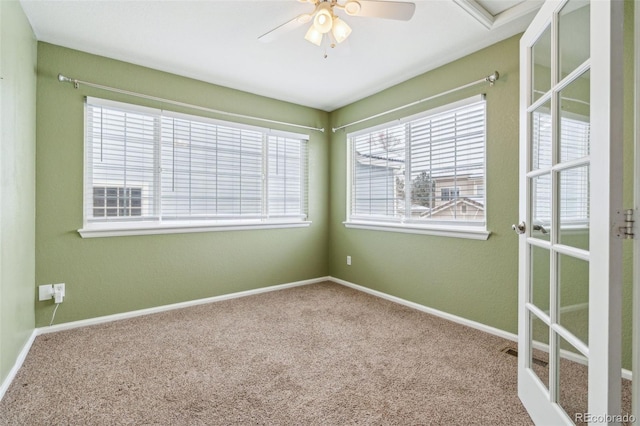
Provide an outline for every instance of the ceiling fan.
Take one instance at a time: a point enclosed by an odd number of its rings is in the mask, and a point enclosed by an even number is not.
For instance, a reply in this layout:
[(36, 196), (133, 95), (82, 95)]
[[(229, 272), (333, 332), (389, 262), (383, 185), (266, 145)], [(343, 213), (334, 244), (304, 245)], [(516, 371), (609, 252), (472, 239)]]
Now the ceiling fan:
[(373, 0), (348, 0), (341, 4), (336, 0), (297, 0), (303, 3), (309, 3), (314, 6), (314, 10), (309, 13), (302, 14), (260, 36), (258, 40), (265, 43), (273, 41), (284, 34), (307, 23), (312, 22), (304, 38), (315, 45), (320, 46), (325, 35), (329, 38), (331, 47), (335, 47), (336, 43), (340, 43), (347, 39), (352, 31), (348, 24), (335, 14), (338, 10), (349, 16), (382, 18), (407, 21), (411, 19), (415, 11), (415, 4), (410, 2)]

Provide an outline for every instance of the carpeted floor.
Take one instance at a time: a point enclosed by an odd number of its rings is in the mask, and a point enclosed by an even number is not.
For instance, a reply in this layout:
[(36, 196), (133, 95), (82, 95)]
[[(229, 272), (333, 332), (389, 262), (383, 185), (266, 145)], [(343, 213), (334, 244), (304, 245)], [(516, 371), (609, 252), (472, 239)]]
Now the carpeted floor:
[(0, 425), (158, 425), (299, 424), (338, 425), (353, 424), (450, 425), (528, 425), (532, 423), (517, 396), (517, 358), (501, 351), (515, 343), (332, 283), (321, 283), (51, 334), (38, 336), (25, 362), (0, 404)]

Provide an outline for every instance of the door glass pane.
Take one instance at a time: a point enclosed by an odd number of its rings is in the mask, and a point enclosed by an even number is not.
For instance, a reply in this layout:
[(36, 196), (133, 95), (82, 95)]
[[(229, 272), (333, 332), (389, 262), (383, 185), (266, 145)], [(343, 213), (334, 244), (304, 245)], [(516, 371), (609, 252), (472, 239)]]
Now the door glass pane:
[(545, 312), (549, 312), (550, 290), (550, 251), (546, 249), (535, 246), (531, 246), (531, 295), (531, 302), (537, 307)]
[(586, 250), (589, 250), (589, 166), (586, 165), (565, 170), (559, 172), (560, 178), (560, 186), (559, 190), (560, 198), (560, 222), (559, 243)]
[(558, 254), (558, 279), (560, 308), (559, 309), (559, 324), (565, 328), (586, 344), (588, 344), (589, 314), (589, 262), (562, 254)]
[(588, 366), (584, 364), (573, 361), (566, 358), (567, 353), (571, 356), (575, 354), (580, 354), (577, 350), (561, 337), (559, 337), (559, 342), (562, 353), (559, 365), (559, 404), (576, 424), (586, 424), (585, 417), (588, 412)]
[(589, 156), (590, 148), (590, 71), (588, 71), (575, 80), (560, 92), (560, 108), (561, 118), (560, 122), (559, 153), (560, 162), (565, 162)]
[(534, 102), (550, 90), (551, 86), (551, 31), (548, 26), (532, 47), (532, 97), (531, 95), (532, 102)]
[(531, 162), (532, 160), (531, 169), (534, 170), (551, 167), (552, 161), (552, 125), (550, 111), (550, 102), (546, 102), (531, 113)]
[(548, 357), (547, 353), (539, 350), (533, 349), (533, 342), (538, 342), (547, 345), (549, 337), (549, 327), (540, 319), (535, 316), (536, 315), (528, 311), (529, 319), (529, 325), (531, 330), (530, 337), (529, 346), (531, 349), (528, 355), (527, 362), (527, 366), (531, 368), (535, 374), (548, 390), (549, 387), (549, 378)]
[(531, 178), (531, 198), (530, 203), (532, 224), (531, 235), (532, 237), (548, 241), (550, 237), (551, 209), (551, 173)]
[(589, 58), (590, 52), (590, 6), (588, 1), (582, 0), (570, 0), (561, 10), (559, 16), (559, 60), (560, 80), (562, 79)]

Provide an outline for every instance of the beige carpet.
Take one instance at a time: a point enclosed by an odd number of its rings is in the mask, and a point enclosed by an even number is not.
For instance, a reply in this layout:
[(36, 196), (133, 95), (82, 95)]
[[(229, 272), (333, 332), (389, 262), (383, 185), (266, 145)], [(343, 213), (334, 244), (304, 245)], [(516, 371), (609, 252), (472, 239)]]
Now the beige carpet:
[(500, 351), (514, 343), (332, 283), (321, 283), (68, 331), (38, 336), (24, 364), (0, 404), (0, 425), (118, 425), (307, 424), (330, 425), (361, 424), (440, 425), (525, 425), (532, 424), (517, 396), (517, 358)]

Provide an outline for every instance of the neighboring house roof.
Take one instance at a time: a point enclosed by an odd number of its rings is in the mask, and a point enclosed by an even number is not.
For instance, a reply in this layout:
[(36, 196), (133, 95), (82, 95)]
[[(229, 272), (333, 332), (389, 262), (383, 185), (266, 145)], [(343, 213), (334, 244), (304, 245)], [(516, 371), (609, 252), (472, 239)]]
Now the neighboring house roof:
[(466, 197), (463, 197), (451, 200), (450, 200), (445, 203), (435, 207), (429, 212), (422, 213), (421, 216), (428, 214), (435, 215), (443, 211), (452, 207), (457, 207), (458, 204), (462, 203), (469, 206), (473, 207), (479, 210), (484, 211), (484, 205), (477, 201), (470, 199)]

